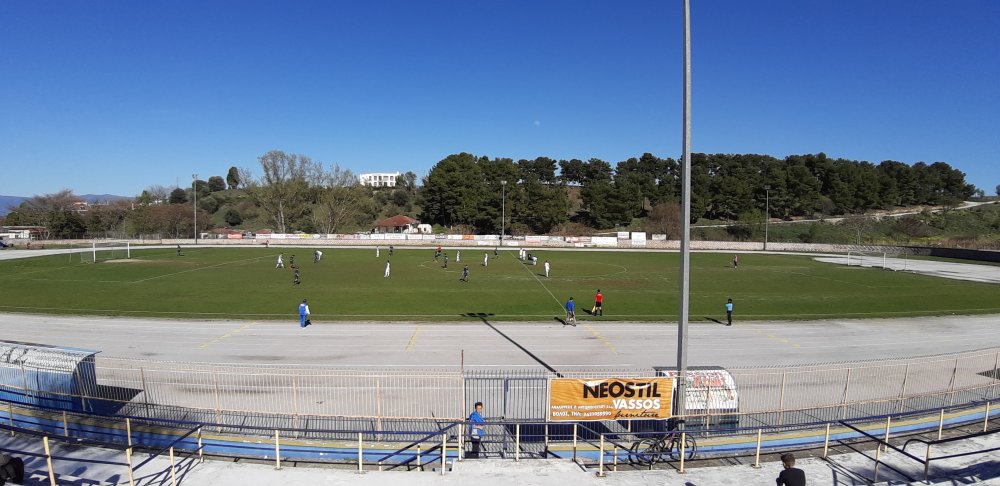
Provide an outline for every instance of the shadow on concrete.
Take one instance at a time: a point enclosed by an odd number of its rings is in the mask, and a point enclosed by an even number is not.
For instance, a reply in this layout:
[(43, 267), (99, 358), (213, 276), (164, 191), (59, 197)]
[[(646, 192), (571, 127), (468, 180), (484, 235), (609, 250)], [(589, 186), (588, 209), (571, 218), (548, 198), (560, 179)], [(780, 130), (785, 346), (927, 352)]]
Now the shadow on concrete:
[(487, 317), (491, 317), (495, 314), (489, 313), (472, 313), (470, 312), (462, 315), (466, 317), (472, 317), (480, 319), (485, 324), (502, 337), (519, 349), (543, 367), (557, 376), (562, 377), (561, 373), (560, 373), (543, 360), (534, 354), (515, 340), (510, 337), (498, 329), (490, 323)]

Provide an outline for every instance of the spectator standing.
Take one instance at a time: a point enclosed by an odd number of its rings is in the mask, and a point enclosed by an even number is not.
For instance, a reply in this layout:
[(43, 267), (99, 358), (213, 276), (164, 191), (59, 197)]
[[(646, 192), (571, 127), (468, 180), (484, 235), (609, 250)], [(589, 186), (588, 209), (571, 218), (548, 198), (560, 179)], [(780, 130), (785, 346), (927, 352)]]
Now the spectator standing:
[(469, 415), (470, 429), (470, 433), (471, 451), (468, 458), (478, 458), (481, 450), (481, 443), (485, 435), (485, 421), (483, 417), (483, 406), (482, 402), (476, 402), (474, 406), (474, 411)]
[(776, 479), (777, 486), (806, 486), (806, 479), (804, 471), (795, 467), (795, 459), (794, 455), (790, 453), (786, 453), (781, 456), (782, 463), (784, 468)]
[(732, 298), (729, 298), (725, 306), (727, 317), (727, 326), (732, 326), (732, 319), (733, 307), (734, 307)]
[(300, 327), (304, 329), (309, 321), (310, 311), (309, 307), (307, 303), (307, 299), (303, 299), (299, 307)]

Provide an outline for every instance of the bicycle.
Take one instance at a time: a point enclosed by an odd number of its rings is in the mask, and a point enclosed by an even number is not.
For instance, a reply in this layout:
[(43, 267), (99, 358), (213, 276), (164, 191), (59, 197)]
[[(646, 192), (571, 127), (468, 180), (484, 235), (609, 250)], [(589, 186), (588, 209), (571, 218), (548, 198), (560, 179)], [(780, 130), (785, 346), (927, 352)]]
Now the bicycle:
[[(678, 461), (681, 456), (681, 431), (670, 431), (658, 438), (654, 437), (643, 438), (634, 442), (629, 449), (629, 462), (643, 466), (650, 466), (662, 461)], [(685, 460), (690, 460), (697, 454), (697, 442), (691, 434), (685, 434), (683, 448)]]

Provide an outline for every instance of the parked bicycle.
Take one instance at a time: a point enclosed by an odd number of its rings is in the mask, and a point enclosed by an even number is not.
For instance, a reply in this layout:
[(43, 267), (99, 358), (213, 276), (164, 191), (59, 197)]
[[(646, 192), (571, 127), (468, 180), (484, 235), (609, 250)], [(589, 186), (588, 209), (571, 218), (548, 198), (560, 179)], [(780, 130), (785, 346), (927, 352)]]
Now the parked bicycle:
[[(661, 461), (676, 461), (680, 459), (682, 451), (681, 446), (682, 435), (680, 431), (670, 431), (659, 437), (650, 437), (639, 439), (632, 444), (629, 450), (629, 461), (642, 466), (650, 466)], [(691, 434), (684, 435), (683, 452), (685, 460), (690, 460), (697, 454), (697, 442)]]

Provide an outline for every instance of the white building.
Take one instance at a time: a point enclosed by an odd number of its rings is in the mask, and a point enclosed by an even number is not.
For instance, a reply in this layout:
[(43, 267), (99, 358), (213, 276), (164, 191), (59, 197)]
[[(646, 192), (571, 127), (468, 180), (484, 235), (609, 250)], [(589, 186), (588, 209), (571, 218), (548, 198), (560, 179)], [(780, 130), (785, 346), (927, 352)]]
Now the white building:
[(398, 171), (393, 173), (368, 173), (360, 174), (359, 178), (362, 185), (377, 187), (394, 187), (396, 184), (396, 179), (401, 175)]

